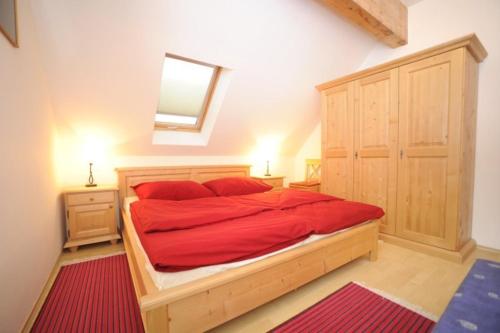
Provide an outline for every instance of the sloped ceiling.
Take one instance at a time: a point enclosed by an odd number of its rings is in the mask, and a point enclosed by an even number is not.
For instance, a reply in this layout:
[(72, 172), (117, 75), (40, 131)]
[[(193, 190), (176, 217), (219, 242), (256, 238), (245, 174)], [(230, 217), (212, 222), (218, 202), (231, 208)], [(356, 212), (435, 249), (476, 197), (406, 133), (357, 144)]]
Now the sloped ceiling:
[[(48, 79), (48, 84), (60, 132), (69, 136), (88, 128), (97, 128), (112, 137), (119, 153), (123, 155), (231, 155), (246, 154), (254, 145), (259, 136), (271, 134), (283, 136), (282, 154), (295, 154), (319, 120), (319, 95), (314, 88), (316, 84), (353, 71), (361, 64), (376, 42), (364, 32), (334, 14), (318, 2), (311, 0), (147, 0), (85, 0), (32, 0), (32, 4)], [(227, 92), (211, 137), (206, 147), (193, 147), (152, 144), (153, 120), (158, 101), (163, 58), (167, 52), (233, 69), (232, 81)]]
[(408, 6), (412, 6), (424, 0), (402, 0), (400, 1), (404, 4), (408, 7)]

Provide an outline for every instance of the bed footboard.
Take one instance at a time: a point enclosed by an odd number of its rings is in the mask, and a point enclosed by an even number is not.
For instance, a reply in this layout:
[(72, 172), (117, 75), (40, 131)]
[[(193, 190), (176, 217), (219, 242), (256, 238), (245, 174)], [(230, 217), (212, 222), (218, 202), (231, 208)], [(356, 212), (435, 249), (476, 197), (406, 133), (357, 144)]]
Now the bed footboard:
[[(147, 332), (202, 332), (222, 324), (285, 294), (361, 256), (368, 255), (370, 260), (376, 260), (378, 251), (378, 223), (373, 221), (321, 240), (265, 259), (242, 267), (216, 274), (212, 276), (172, 288), (163, 290), (158, 289), (146, 291), (147, 287), (141, 286), (139, 282), (150, 277), (134, 277), (145, 328)], [(136, 266), (138, 260), (132, 258), (133, 264), (132, 274), (148, 273)], [(127, 253), (134, 253), (129, 234), (125, 241)]]

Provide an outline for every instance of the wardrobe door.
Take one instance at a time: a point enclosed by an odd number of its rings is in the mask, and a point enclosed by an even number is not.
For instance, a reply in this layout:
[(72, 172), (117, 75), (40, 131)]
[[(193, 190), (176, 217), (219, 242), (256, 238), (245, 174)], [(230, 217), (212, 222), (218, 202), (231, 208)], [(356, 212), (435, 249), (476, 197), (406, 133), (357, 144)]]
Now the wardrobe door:
[(348, 83), (326, 90), (322, 94), (322, 163), (321, 182), (322, 192), (346, 199), (352, 199), (353, 195), (353, 125), (354, 103), (353, 82)]
[(395, 230), (397, 177), (398, 101), (398, 68), (388, 71), (372, 75), (362, 79), (355, 81), (355, 110), (354, 129), (355, 133), (354, 140), (354, 200), (375, 205), (384, 209), (386, 215), (380, 219), (380, 230), (386, 233), (393, 234)]
[(400, 82), (399, 135), (400, 155), (398, 171), (398, 214), (396, 232), (401, 237), (448, 249), (456, 249), (458, 194), (460, 121), (462, 96), (464, 49), (455, 50), (400, 67), (399, 78)]

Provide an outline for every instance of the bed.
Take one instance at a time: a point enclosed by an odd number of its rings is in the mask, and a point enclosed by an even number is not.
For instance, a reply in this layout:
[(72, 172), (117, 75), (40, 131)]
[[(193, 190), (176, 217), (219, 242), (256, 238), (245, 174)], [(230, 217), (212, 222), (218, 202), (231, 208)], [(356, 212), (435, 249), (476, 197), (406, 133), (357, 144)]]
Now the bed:
[[(123, 205), (122, 210), (123, 225), (122, 232), (132, 277), (146, 332), (199, 332), (208, 330), (247, 312), (305, 284), (355, 259), (365, 255), (371, 260), (377, 260), (378, 221), (368, 221), (307, 243), (245, 263), (171, 287), (161, 287), (147, 268), (150, 261), (142, 248), (130, 214)], [(227, 166), (157, 167), (123, 168), (116, 169), (119, 177), (120, 202), (135, 195), (131, 186), (144, 182), (162, 180), (193, 180), (199, 182), (225, 177), (240, 176), (249, 176), (249, 166), (243, 165)]]

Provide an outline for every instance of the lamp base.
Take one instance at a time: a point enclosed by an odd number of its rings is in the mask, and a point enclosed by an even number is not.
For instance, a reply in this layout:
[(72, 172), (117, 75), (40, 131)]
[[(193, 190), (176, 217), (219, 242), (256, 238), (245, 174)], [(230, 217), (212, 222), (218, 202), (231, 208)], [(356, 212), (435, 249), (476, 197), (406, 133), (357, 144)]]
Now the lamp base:
[(97, 187), (97, 184), (85, 184), (85, 187)]
[(269, 160), (267, 160), (266, 163), (266, 172), (264, 176), (266, 177), (270, 177), (271, 176), (269, 166)]

